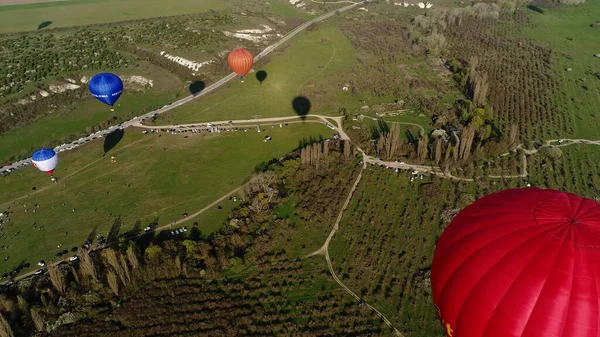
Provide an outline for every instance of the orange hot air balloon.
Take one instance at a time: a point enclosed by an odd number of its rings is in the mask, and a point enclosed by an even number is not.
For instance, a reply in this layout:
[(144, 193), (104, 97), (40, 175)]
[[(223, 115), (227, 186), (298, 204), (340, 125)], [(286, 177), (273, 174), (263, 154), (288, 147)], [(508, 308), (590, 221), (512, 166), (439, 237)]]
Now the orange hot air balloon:
[(236, 49), (230, 52), (228, 56), (228, 61), (229, 67), (243, 79), (243, 76), (249, 72), (253, 65), (254, 58), (251, 52), (243, 48), (239, 48), (241, 49)]

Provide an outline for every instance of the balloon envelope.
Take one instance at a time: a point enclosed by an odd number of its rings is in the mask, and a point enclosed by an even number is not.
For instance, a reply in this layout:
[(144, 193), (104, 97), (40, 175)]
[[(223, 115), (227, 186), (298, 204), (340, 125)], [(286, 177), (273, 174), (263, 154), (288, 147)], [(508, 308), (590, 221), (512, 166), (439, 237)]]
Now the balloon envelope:
[(121, 80), (117, 75), (110, 73), (101, 73), (92, 77), (88, 85), (90, 91), (93, 96), (100, 101), (106, 104), (111, 106), (117, 101), (121, 94), (123, 90), (123, 84)]
[(241, 76), (245, 75), (249, 72), (253, 65), (254, 58), (251, 52), (245, 49), (241, 48), (242, 49), (236, 49), (230, 52), (228, 56), (228, 63), (230, 68), (236, 73)]
[(41, 171), (48, 174), (52, 174), (57, 165), (58, 161), (58, 157), (55, 151), (47, 148), (43, 148), (35, 152), (32, 156), (32, 161), (33, 165)]
[(445, 230), (436, 246), (431, 271), (431, 282), (434, 303), (447, 337), (600, 337), (600, 203), (572, 194), (547, 189), (527, 188), (507, 190), (484, 197), (461, 211)]

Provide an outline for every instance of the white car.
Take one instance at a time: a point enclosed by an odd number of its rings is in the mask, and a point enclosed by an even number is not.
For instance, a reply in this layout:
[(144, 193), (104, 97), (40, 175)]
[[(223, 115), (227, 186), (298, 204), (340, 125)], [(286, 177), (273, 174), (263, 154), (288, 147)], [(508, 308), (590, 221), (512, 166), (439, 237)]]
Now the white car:
[(151, 230), (151, 227), (150, 226), (146, 226), (148, 227), (144, 228), (144, 231), (147, 232)]
[(41, 267), (47, 266), (46, 265), (45, 261), (39, 261), (37, 265)]
[(39, 269), (35, 271), (34, 274), (35, 275), (39, 275), (43, 273), (43, 270), (41, 269)]
[(74, 261), (78, 260), (78, 256), (76, 255), (71, 257), (70, 256), (69, 261)]

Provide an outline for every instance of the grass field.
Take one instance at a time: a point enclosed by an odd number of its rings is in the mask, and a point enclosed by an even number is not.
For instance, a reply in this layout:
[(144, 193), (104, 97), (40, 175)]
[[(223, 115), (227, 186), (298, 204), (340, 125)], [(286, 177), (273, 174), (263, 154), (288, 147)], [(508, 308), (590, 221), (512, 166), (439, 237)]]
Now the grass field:
[(288, 0), (269, 0), (265, 2), (269, 4), (271, 11), (283, 19), (311, 19), (313, 16), (303, 11), (297, 9), (296, 7), (292, 6)]
[(139, 75), (154, 80), (154, 88), (143, 93), (125, 92), (118, 101), (119, 106), (115, 106), (115, 111), (111, 112), (109, 107), (92, 98), (41, 118), (25, 127), (9, 132), (0, 135), (0, 159), (4, 165), (7, 158), (19, 155), (23, 157), (28, 157), (32, 149), (45, 146), (58, 145), (69, 136), (86, 133), (86, 128), (98, 125), (114, 116), (118, 117), (121, 121), (126, 119), (132, 111), (135, 115), (141, 114), (142, 109), (154, 106), (158, 107), (173, 101), (175, 97), (175, 93), (178, 89), (181, 96), (190, 94), (182, 88), (183, 84), (178, 78), (167, 71), (143, 62), (139, 69), (117, 71), (116, 74)]
[[(320, 124), (306, 123), (267, 130), (273, 141), (263, 143), (264, 133), (249, 132), (189, 135), (186, 140), (183, 135), (157, 134), (142, 135), (140, 130), (128, 128), (122, 141), (103, 158), (103, 139), (93, 141), (75, 151), (61, 153), (59, 166), (54, 175), (61, 179), (56, 185), (51, 183), (49, 177), (30, 166), (0, 178), (0, 210), (13, 212), (10, 222), (2, 226), (4, 237), (0, 239), (1, 245), (8, 245), (9, 249), (0, 251), (0, 258), (11, 257), (0, 270), (9, 270), (24, 261), (35, 262), (40, 259), (50, 259), (57, 251), (82, 244), (93, 227), (105, 233), (116, 216), (122, 216), (125, 231), (131, 229), (135, 221), (140, 220), (144, 226), (158, 217), (161, 226), (177, 219), (185, 212), (192, 214), (242, 184), (258, 163), (282, 156), (297, 147), (299, 141), (306, 137), (330, 136), (330, 130)], [(216, 222), (197, 221), (203, 223), (202, 232), (207, 233), (219, 228), (223, 216), (209, 212), (207, 216)], [(110, 155), (116, 156), (119, 164), (110, 164)], [(225, 200), (223, 212), (231, 208)], [(63, 249), (57, 249), (57, 244), (63, 244)], [(34, 214), (34, 203), (39, 205)]]
[[(600, 53), (600, 27), (593, 28), (589, 26), (600, 19), (600, 1), (587, 1), (584, 5), (559, 8), (543, 8), (543, 14), (528, 10), (528, 14), (536, 25), (536, 27), (523, 32), (524, 36), (537, 40), (551, 48), (555, 55), (553, 62), (555, 66), (560, 89), (566, 96), (565, 103), (558, 108), (569, 116), (573, 122), (574, 136), (598, 139), (598, 133), (600, 129), (600, 76), (600, 58), (595, 58), (594, 54)], [(567, 72), (566, 68), (571, 68), (572, 72)]]
[(156, 17), (198, 13), (211, 9), (218, 10), (226, 9), (227, 5), (223, 1), (215, 0), (175, 0), (171, 1), (147, 0), (70, 0), (66, 1), (50, 2), (22, 5), (4, 6), (0, 7), (0, 33), (5, 33), (36, 30), (41, 23), (52, 22), (47, 28), (78, 26)]
[[(411, 183), (408, 178), (410, 174), (406, 171), (394, 172), (371, 166), (364, 172), (362, 180), (340, 224), (340, 228), (330, 245), (330, 254), (334, 268), (342, 282), (383, 313), (407, 336), (417, 336), (430, 337), (443, 335), (431, 301), (430, 287), (427, 281), (432, 256), (437, 240), (448, 222), (446, 211), (456, 212), (485, 195), (510, 188), (525, 187), (525, 182), (529, 182), (533, 187), (552, 188), (599, 200), (600, 194), (600, 146), (590, 145), (572, 145), (550, 152), (543, 151), (527, 156), (529, 176), (525, 178), (485, 179), (475, 182), (465, 182), (429, 177)], [(514, 174), (521, 165), (519, 156), (506, 156), (501, 171), (486, 172), (482, 174)]]
[[(281, 52), (275, 52), (273, 60), (261, 69), (255, 68), (256, 71), (263, 70), (268, 74), (262, 85), (256, 78), (254, 73), (249, 73), (243, 84), (238, 80), (233, 80), (224, 88), (198, 101), (187, 104), (164, 115), (158, 123), (185, 123), (218, 120), (249, 118), (254, 116), (269, 117), (295, 115), (292, 105), (293, 98), (302, 94), (303, 87), (317, 85), (324, 91), (334, 88), (342, 93), (343, 83), (327, 83), (327, 75), (346, 71), (354, 65), (355, 61), (351, 44), (334, 25), (325, 25), (316, 30), (302, 33), (292, 41), (290, 48), (282, 47)], [(353, 102), (358, 106), (358, 99), (348, 94), (343, 99), (314, 101), (307, 97), (311, 104), (310, 113), (338, 113), (338, 108)]]

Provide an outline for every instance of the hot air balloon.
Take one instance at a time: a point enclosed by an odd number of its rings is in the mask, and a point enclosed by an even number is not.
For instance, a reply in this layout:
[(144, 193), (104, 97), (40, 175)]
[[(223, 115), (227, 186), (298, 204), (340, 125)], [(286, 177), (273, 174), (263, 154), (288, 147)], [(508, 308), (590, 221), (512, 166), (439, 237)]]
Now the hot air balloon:
[(230, 52), (228, 56), (228, 62), (229, 66), (234, 72), (238, 74), (243, 83), (243, 77), (249, 72), (253, 65), (254, 59), (252, 53), (245, 49), (241, 48), (240, 49), (236, 49)]
[(117, 75), (110, 73), (101, 73), (96, 75), (91, 78), (88, 85), (91, 93), (95, 98), (104, 103), (110, 106), (112, 111), (112, 107), (119, 98), (123, 90), (123, 84), (121, 80)]
[(58, 162), (58, 158), (57, 154), (53, 149), (43, 148), (33, 153), (32, 158), (32, 164), (41, 171), (51, 175), (56, 167)]
[(600, 204), (593, 200), (583, 198), (577, 195), (547, 189), (527, 188), (507, 190), (483, 197), (459, 213), (445, 230), (435, 248), (431, 271), (431, 282), (434, 303), (446, 335), (452, 337), (598, 337), (600, 333)]

